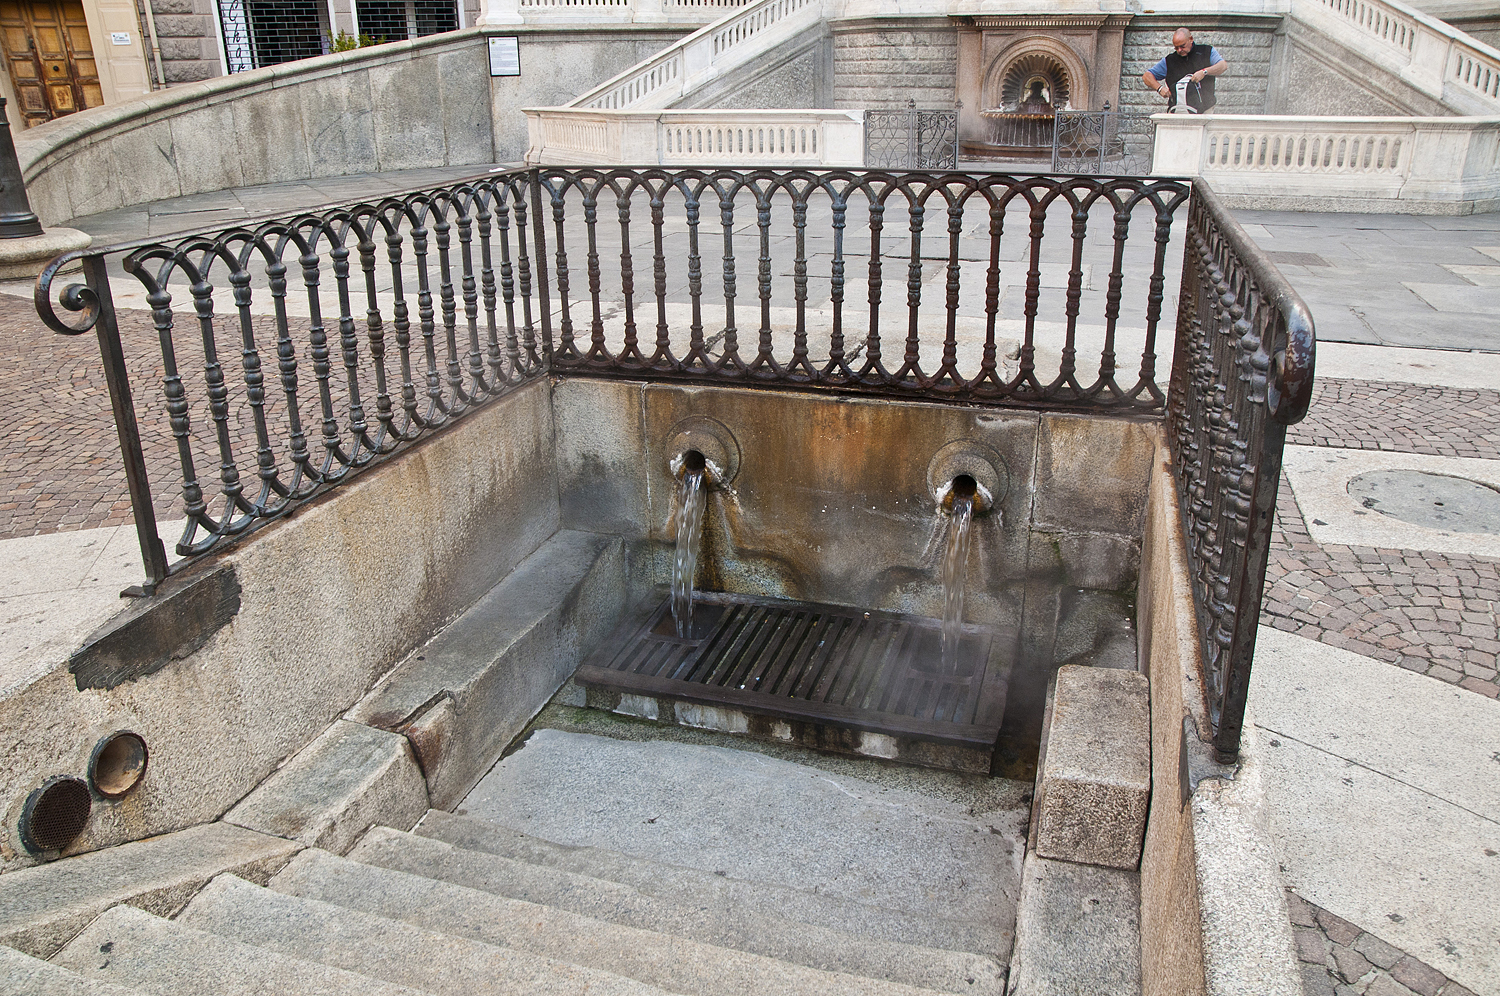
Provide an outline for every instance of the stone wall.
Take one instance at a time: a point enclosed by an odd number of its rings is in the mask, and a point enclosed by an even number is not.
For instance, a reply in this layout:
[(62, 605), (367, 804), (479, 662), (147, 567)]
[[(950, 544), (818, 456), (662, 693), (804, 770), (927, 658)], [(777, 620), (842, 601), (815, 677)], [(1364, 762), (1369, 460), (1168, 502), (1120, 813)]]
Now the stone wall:
[[(134, 100), (71, 115), (16, 134), (16, 147), (33, 209), (49, 228), (78, 217), (149, 201), (250, 185), (391, 170), (521, 161), (528, 145), (523, 107), (560, 104), (662, 49), (684, 33), (684, 29), (627, 27), (590, 29), (586, 37), (568, 29), (519, 27), (501, 32), (470, 29), (300, 61), (174, 87)], [(490, 78), (486, 37), (496, 33), (520, 35), (522, 76)]]
[(1285, 39), (1273, 70), (1273, 81), (1266, 113), (1329, 116), (1387, 116), (1392, 115), (1449, 116), (1453, 113), (1439, 101), (1421, 92), (1395, 73), (1374, 64), (1325, 35), (1289, 17), (1284, 28)]
[(96, 806), (87, 828), (68, 853), (87, 851), (214, 820), (344, 712), (404, 656), (474, 602), (558, 529), (550, 388), (542, 381), (495, 402), (289, 518), (268, 526), (240, 546), (200, 564), (166, 591), (209, 572), (230, 569), (239, 593), (230, 619), (180, 659), (155, 658), (159, 668), (119, 682), (89, 681), (69, 673), (66, 661), (0, 700), (0, 806), (10, 807), (0, 835), (0, 872), (32, 862), (15, 839), (18, 801), (51, 774), (86, 772), (90, 750), (104, 733), (127, 728), (144, 737), (150, 749), (150, 778), (118, 804)]
[(907, 107), (910, 99), (920, 108), (947, 109), (954, 107), (958, 56), (957, 29), (947, 18), (910, 18), (854, 19), (829, 22), (833, 37), (833, 107), (857, 109), (898, 109)]
[[(144, 0), (151, 4), (158, 38), (165, 82), (171, 84), (201, 81), (224, 74), (215, 26), (212, 0)], [(149, 38), (144, 17), (142, 13), (141, 37)], [(157, 70), (151, 62), (149, 70), (154, 78)]]

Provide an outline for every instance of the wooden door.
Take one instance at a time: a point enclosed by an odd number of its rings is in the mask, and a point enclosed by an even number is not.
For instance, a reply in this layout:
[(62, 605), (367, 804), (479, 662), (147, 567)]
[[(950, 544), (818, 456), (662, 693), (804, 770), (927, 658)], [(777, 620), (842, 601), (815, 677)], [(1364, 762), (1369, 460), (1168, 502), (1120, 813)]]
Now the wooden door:
[(26, 127), (85, 108), (103, 105), (102, 92), (83, 7), (79, 0), (0, 0), (0, 43)]

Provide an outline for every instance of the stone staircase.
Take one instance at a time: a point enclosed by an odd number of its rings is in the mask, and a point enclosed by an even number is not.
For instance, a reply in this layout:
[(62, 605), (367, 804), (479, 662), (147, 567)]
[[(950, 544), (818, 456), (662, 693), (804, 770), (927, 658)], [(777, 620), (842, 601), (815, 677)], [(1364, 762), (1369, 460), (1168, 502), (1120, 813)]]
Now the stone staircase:
[[(542, 728), (484, 777), (454, 813), (429, 811), (411, 831), (375, 826), (345, 856), (317, 847), (303, 848), (267, 880), (265, 862), (213, 875), (183, 907), (134, 897), (129, 885), (139, 863), (157, 876), (172, 839), (204, 834), (202, 828), (117, 848), (96, 860), (94, 877), (110, 882), (112, 904), (63, 945), (31, 942), (31, 955), (0, 947), (0, 991), (17, 996), (64, 994), (457, 994), (842, 994), (868, 996), (1004, 992), (1019, 889), (1027, 801), (1021, 783), (924, 772), (850, 759), (809, 757), (817, 767), (750, 750), (648, 739), (624, 740)], [(50, 882), (78, 858), (8, 876), (15, 888), (46, 895)]]

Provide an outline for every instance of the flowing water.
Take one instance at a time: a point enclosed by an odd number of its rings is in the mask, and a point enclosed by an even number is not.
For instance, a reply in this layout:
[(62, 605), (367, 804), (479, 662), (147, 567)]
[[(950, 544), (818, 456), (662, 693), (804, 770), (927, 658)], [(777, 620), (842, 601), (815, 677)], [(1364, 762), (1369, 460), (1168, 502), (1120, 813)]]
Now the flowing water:
[(687, 469), (678, 482), (678, 511), (675, 553), (671, 586), (671, 610), (678, 638), (686, 638), (691, 631), (694, 580), (698, 557), (705, 505), (704, 471), (700, 469)]
[(963, 620), (967, 566), (970, 547), (973, 497), (954, 494), (953, 499), (943, 569), (944, 609), (942, 637), (942, 665), (945, 673), (955, 673), (957, 669), (958, 648)]

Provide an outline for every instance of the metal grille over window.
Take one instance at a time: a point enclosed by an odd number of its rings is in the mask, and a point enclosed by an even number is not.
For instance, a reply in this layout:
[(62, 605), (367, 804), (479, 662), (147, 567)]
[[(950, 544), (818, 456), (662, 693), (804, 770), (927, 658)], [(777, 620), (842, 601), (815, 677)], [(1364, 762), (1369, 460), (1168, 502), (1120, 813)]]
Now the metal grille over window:
[(457, 9), (452, 0), (361, 0), (357, 5), (359, 32), (378, 43), (399, 41), (458, 29)]

